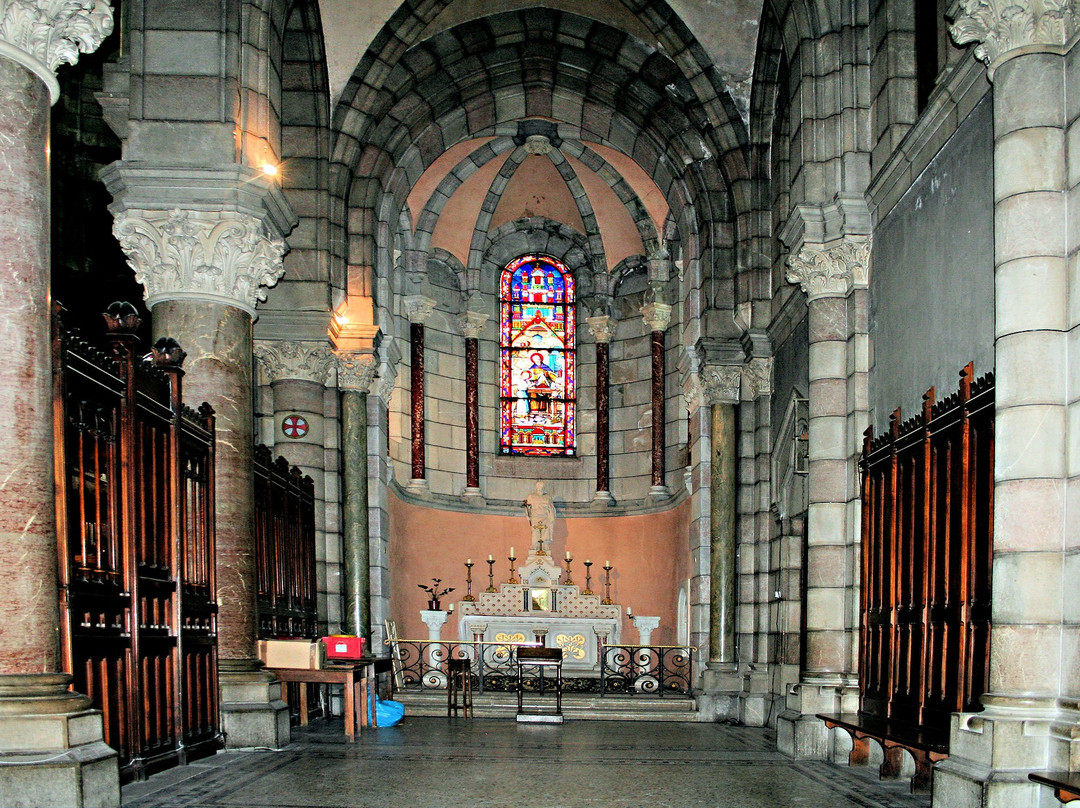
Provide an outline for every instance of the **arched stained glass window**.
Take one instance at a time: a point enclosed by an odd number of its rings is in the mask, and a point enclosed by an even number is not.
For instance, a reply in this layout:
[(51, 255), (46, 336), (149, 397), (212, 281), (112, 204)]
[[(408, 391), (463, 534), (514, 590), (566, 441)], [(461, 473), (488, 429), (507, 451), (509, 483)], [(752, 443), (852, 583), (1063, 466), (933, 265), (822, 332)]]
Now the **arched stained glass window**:
[(571, 456), (575, 454), (576, 440), (575, 345), (575, 287), (573, 275), (563, 264), (551, 258), (527, 254), (513, 261), (502, 272), (500, 286), (500, 450), (502, 454), (541, 456)]

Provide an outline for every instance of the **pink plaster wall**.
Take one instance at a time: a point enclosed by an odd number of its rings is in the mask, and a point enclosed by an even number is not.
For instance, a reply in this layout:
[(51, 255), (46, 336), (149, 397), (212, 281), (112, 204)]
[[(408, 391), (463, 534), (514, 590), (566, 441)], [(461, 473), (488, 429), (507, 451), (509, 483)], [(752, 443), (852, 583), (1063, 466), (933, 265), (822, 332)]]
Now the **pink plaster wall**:
[(507, 185), (493, 214), (489, 229), (493, 231), (507, 222), (522, 218), (543, 217), (566, 224), (583, 234), (585, 228), (579, 211), (567, 184), (549, 158), (545, 156), (529, 155), (521, 164)]
[[(389, 494), (390, 540), (391, 614), (403, 639), (427, 639), (427, 630), (418, 613), (426, 607), (426, 594), (416, 587), (434, 577), (442, 577), (444, 586), (453, 586), (457, 590), (442, 601), (444, 609), (452, 601), (457, 609), (465, 592), (465, 559), (473, 558), (473, 594), (487, 587), (487, 554), (495, 556), (495, 586), (507, 579), (509, 548), (513, 546), (522, 565), (531, 532), (523, 509), (521, 516), (485, 515), (439, 510), (407, 503)], [(622, 607), (631, 606), (635, 614), (661, 616), (660, 628), (653, 634), (652, 644), (675, 644), (676, 639), (678, 587), (690, 576), (689, 537), (689, 503), (685, 501), (675, 508), (661, 513), (633, 516), (557, 519), (553, 555), (558, 561), (568, 548), (573, 556), (572, 575), (575, 583), (584, 588), (584, 559), (594, 560), (593, 591), (603, 596), (603, 562), (610, 559), (612, 566), (612, 599)], [(638, 631), (624, 618), (622, 641), (637, 644)]]

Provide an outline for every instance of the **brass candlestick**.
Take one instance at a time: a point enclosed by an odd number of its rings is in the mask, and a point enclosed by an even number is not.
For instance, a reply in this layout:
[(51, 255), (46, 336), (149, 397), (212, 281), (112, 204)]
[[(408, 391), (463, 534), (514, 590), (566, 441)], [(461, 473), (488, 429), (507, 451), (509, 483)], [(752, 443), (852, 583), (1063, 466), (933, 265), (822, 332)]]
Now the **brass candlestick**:
[(489, 567), (489, 586), (486, 591), (489, 593), (493, 593), (497, 592), (493, 582), (493, 566), (495, 562), (493, 558), (490, 557), (486, 560)]
[(512, 554), (508, 557), (510, 566), (509, 568), (510, 576), (507, 583), (511, 584), (515, 584), (519, 583), (515, 575), (514, 564), (516, 560), (516, 556)]
[(563, 584), (568, 586), (573, 585), (573, 581), (571, 575), (571, 563), (574, 559), (568, 553), (565, 557), (566, 572), (566, 576)]
[(601, 602), (604, 605), (612, 605), (613, 603), (610, 592), (611, 585), (610, 576), (611, 570), (614, 568), (608, 563), (606, 563), (603, 568), (605, 571), (606, 576), (605, 583), (605, 596)]
[(592, 564), (591, 560), (586, 560), (584, 564), (586, 568), (586, 587), (581, 594), (586, 595), (592, 595), (594, 594), (591, 589), (591, 568)]
[(537, 556), (543, 556), (547, 554), (543, 547), (544, 543), (544, 539), (543, 535), (546, 528), (543, 525), (537, 526), (538, 542)]
[(471, 570), (475, 563), (469, 558), (465, 563), (467, 570), (467, 577), (466, 581), (467, 585), (467, 594), (462, 600), (466, 602), (474, 602), (475, 598), (471, 592), (472, 581), (471, 576)]

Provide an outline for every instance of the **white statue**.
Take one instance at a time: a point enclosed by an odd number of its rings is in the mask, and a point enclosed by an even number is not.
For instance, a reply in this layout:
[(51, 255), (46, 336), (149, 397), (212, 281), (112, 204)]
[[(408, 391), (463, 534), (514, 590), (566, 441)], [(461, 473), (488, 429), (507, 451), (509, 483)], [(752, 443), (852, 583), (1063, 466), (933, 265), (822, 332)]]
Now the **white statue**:
[(544, 492), (544, 481), (537, 481), (535, 491), (529, 494), (525, 500), (524, 505), (532, 530), (532, 537), (537, 546), (537, 555), (545, 555), (544, 542), (550, 540), (553, 532), (556, 513), (552, 497)]

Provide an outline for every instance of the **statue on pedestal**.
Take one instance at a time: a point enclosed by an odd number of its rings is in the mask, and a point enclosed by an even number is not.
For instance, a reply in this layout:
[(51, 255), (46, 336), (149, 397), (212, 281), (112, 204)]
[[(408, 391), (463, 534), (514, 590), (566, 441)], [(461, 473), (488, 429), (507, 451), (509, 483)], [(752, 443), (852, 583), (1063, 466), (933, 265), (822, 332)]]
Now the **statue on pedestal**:
[(537, 555), (546, 555), (544, 548), (544, 543), (552, 538), (556, 516), (556, 513), (552, 497), (544, 492), (544, 482), (538, 480), (534, 492), (528, 495), (523, 503), (532, 529), (532, 542), (530, 550), (535, 543)]

